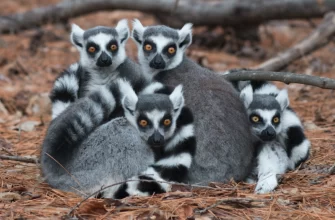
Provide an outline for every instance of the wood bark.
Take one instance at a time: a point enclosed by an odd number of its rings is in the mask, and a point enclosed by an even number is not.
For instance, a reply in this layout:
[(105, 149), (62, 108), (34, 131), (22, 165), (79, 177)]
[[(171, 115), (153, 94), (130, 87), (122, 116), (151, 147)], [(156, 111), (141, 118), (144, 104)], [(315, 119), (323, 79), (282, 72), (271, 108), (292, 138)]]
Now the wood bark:
[(325, 89), (335, 89), (335, 80), (330, 78), (314, 76), (304, 74), (300, 74), (287, 72), (276, 72), (257, 70), (236, 70), (231, 73), (223, 75), (224, 78), (231, 81), (257, 80), (272, 81), (279, 81), (287, 84), (294, 83), (309, 85), (314, 86)]
[(244, 26), (252, 23), (257, 24), (270, 20), (306, 18), (320, 17), (331, 10), (335, 10), (335, 0), (227, 0), (223, 1), (187, 0), (71, 0), (67, 0), (54, 5), (34, 9), (30, 11), (0, 17), (0, 33), (4, 33), (13, 32), (36, 27), (46, 23), (53, 22), (65, 21), (71, 18), (90, 13), (105, 10), (135, 10), (155, 14), (159, 16), (168, 16), (171, 21), (175, 20), (179, 21), (178, 24), (173, 24), (179, 26), (187, 22), (191, 22), (195, 25), (207, 25), (212, 26), (216, 25), (225, 26)]

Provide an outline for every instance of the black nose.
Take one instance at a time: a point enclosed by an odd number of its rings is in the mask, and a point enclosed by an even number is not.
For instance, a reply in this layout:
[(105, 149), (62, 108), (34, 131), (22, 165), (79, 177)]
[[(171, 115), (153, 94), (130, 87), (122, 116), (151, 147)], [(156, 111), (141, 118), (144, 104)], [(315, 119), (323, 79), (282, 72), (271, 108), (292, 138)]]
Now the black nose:
[(111, 65), (112, 64), (112, 60), (111, 57), (104, 52), (102, 52), (102, 53), (98, 59), (98, 60), (96, 64), (97, 66), (102, 67), (106, 67)]
[(165, 67), (165, 62), (162, 57), (161, 55), (157, 54), (152, 60), (149, 65), (150, 65), (151, 68), (158, 69), (164, 69)]
[(149, 145), (154, 146), (162, 146), (164, 143), (164, 136), (162, 135), (157, 131), (155, 131), (153, 135), (149, 138)]
[(271, 126), (269, 126), (261, 132), (261, 139), (264, 141), (270, 141), (275, 139), (276, 137), (276, 133), (275, 129)]

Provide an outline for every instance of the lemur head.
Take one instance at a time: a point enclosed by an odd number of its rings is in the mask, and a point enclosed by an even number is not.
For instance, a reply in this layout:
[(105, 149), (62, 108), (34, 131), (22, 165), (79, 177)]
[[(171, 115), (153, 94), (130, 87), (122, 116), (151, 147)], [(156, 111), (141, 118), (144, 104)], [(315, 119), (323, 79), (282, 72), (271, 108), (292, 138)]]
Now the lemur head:
[(152, 148), (163, 147), (166, 141), (167, 140), (172, 137), (176, 129), (176, 122), (184, 105), (184, 100), (182, 86), (178, 85), (170, 95), (160, 94), (149, 94), (137, 96), (133, 90), (128, 90), (123, 99), (122, 102), (126, 117), (131, 124), (138, 130), (142, 139)]
[(139, 61), (142, 67), (148, 72), (154, 74), (166, 70), (172, 69), (179, 65), (182, 62), (184, 53), (187, 47), (191, 44), (192, 40), (192, 24), (190, 23), (185, 24), (180, 30), (171, 28), (163, 25), (151, 26), (144, 27), (139, 20), (135, 19), (133, 22), (132, 38), (134, 39), (138, 47), (138, 55)]
[(253, 132), (263, 141), (271, 141), (275, 139), (278, 134), (282, 131), (281, 118), (283, 111), (288, 107), (289, 103), (288, 94), (286, 89), (279, 91), (278, 95), (260, 94), (255, 94), (254, 95), (251, 84), (242, 90), (240, 96), (243, 101), (248, 113), (249, 119), (251, 123)]
[(81, 29), (78, 25), (74, 24), (72, 26), (72, 31), (70, 36), (72, 44), (79, 50), (80, 54), (80, 63), (84, 68), (100, 72), (104, 70), (109, 71), (107, 72), (113, 71), (122, 63), (123, 63), (126, 57), (125, 46), (126, 42), (129, 37), (129, 32), (128, 23), (126, 19), (122, 19), (124, 20), (119, 21), (116, 27), (114, 28), (99, 26), (86, 30)]

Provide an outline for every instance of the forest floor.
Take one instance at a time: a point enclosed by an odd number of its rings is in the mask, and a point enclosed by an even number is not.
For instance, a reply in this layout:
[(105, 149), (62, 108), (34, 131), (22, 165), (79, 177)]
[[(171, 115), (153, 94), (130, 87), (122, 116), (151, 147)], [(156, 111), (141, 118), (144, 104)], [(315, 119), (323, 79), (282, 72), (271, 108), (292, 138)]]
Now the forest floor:
[[(174, 192), (147, 197), (137, 197), (127, 198), (120, 201), (96, 199), (90, 199), (82, 204), (74, 213), (80, 218), (113, 219), (257, 219), (335, 219), (335, 176), (330, 171), (335, 162), (335, 106), (334, 91), (309, 86), (294, 84), (286, 85), (278, 83), (281, 88), (286, 87), (289, 91), (291, 105), (302, 119), (306, 130), (306, 134), (312, 144), (310, 159), (296, 170), (285, 174), (279, 187), (271, 194), (257, 195), (253, 193), (255, 185), (231, 182), (227, 184), (212, 183), (210, 188), (192, 189), (185, 187), (176, 187)], [(66, 24), (48, 25), (16, 34), (2, 35), (0, 39), (0, 155), (25, 156), (35, 158), (39, 158), (41, 145), (50, 120), (50, 102), (48, 96), (54, 81), (60, 72), (78, 59), (78, 53), (69, 40), (70, 23), (76, 23), (85, 29), (98, 25), (114, 26), (120, 18), (138, 18), (146, 25), (157, 23), (153, 16), (137, 12), (115, 11), (96, 13), (72, 19)], [(289, 21), (271, 22), (260, 27), (260, 42), (248, 40), (237, 40), (232, 30), (217, 28), (209, 31), (206, 27), (195, 28), (194, 41), (187, 54), (202, 65), (217, 71), (223, 71), (231, 68), (252, 67), (272, 57), (306, 37), (320, 20), (304, 21)], [(82, 198), (76, 195), (51, 188), (43, 182), (39, 164), (5, 160), (0, 160), (0, 219), (59, 219), (67, 214)], [(294, 72), (335, 78), (335, 46), (333, 42), (325, 47), (291, 64), (286, 70)], [(47, 3), (43, 0), (2, 0), (0, 11), (1, 15), (24, 11)], [(136, 60), (137, 51), (134, 43), (129, 39), (127, 47), (127, 55)], [(202, 210), (214, 204), (214, 208)], [(229, 198), (240, 198), (237, 202)], [(53, 0), (48, 3), (57, 2)]]

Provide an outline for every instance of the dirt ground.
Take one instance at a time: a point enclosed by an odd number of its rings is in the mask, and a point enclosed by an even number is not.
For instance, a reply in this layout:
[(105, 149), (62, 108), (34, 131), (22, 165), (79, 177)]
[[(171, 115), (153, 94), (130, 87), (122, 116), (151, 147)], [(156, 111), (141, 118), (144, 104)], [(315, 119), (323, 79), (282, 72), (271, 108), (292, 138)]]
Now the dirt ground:
[[(296, 110), (305, 125), (306, 133), (312, 144), (311, 158), (298, 169), (284, 175), (282, 182), (273, 194), (253, 195), (254, 185), (241, 183), (213, 184), (209, 188), (193, 189), (186, 187), (176, 187), (175, 192), (143, 198), (127, 198), (120, 201), (91, 199), (83, 203), (74, 213), (80, 218), (113, 219), (276, 219), (335, 219), (335, 175), (330, 175), (329, 171), (335, 162), (335, 106), (334, 91), (296, 84), (286, 85), (278, 83), (278, 87), (288, 87), (292, 107)], [(116, 11), (96, 13), (72, 19), (66, 24), (49, 25), (19, 33), (0, 36), (0, 155), (14, 155), (38, 158), (40, 153), (40, 147), (50, 120), (50, 102), (48, 96), (54, 80), (62, 70), (78, 59), (78, 53), (69, 40), (70, 23), (76, 23), (85, 29), (98, 25), (114, 26), (120, 18), (139, 18), (146, 26), (158, 22), (150, 15), (137, 12)], [(188, 55), (200, 64), (217, 71), (223, 71), (231, 68), (252, 67), (288, 48), (308, 35), (318, 23), (318, 19), (310, 21), (291, 21), (271, 22), (259, 28), (260, 42), (236, 40), (231, 30), (218, 28), (211, 30), (201, 27), (195, 29), (194, 43), (188, 51)], [(59, 219), (67, 214), (82, 198), (72, 194), (53, 189), (43, 182), (38, 164), (4, 160), (0, 160), (0, 219)], [(288, 71), (334, 78), (335, 66), (335, 46), (333, 42), (287, 67)], [(58, 1), (30, 0), (3, 0), (1, 4), (0, 15), (23, 11)], [(127, 46), (127, 54), (136, 61), (136, 46), (130, 39)], [(239, 201), (223, 202), (228, 198), (240, 198)], [(207, 211), (202, 209), (217, 204)]]

